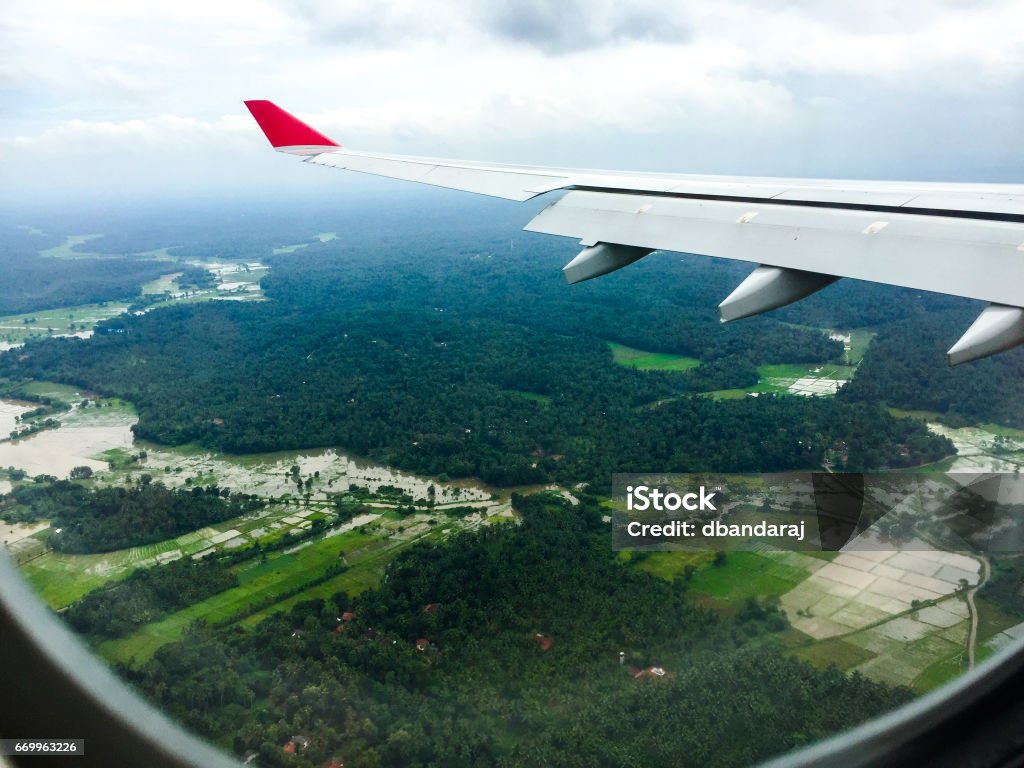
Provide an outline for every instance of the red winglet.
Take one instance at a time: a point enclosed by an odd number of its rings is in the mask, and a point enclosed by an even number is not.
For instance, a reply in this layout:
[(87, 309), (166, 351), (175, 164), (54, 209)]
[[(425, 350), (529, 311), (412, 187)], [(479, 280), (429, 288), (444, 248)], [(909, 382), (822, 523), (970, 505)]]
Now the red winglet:
[(272, 102), (265, 100), (249, 100), (244, 102), (274, 148), (298, 146), (340, 146), (339, 144), (304, 123)]

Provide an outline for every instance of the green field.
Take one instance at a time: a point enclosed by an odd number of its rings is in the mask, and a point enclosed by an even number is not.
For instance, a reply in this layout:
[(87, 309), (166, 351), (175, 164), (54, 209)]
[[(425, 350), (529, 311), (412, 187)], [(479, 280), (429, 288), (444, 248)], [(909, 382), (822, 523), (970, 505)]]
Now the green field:
[(935, 422), (943, 415), (935, 411), (919, 410), (907, 410), (889, 407), (887, 409), (889, 413), (898, 418), (911, 418), (923, 421)]
[(656, 353), (636, 349), (612, 342), (608, 342), (613, 354), (613, 360), (620, 365), (641, 370), (685, 371), (699, 366), (701, 361), (695, 358), (667, 353)]
[[(832, 379), (846, 381), (852, 378), (857, 365), (835, 363), (803, 364), (775, 363), (758, 366), (759, 382), (747, 388), (710, 391), (703, 394), (717, 400), (742, 399), (750, 394), (771, 393), (788, 393), (791, 385), (799, 379), (811, 378)], [(702, 362), (695, 358), (666, 353), (657, 353), (632, 348), (618, 343), (608, 342), (615, 363), (640, 370), (652, 370), (683, 372), (699, 366)], [(852, 332), (861, 346), (860, 351), (861, 356), (873, 334), (865, 331)]]
[(103, 237), (103, 234), (85, 234), (81, 235), (70, 235), (66, 237), (64, 242), (57, 246), (51, 248), (38, 251), (39, 255), (45, 258), (77, 259), (82, 258), (120, 258), (112, 255), (91, 252), (74, 250), (76, 246), (80, 245), (89, 241)]
[(272, 248), (272, 254), (276, 255), (293, 253), (299, 250), (307, 247), (313, 243), (308, 242), (306, 243), (293, 244)]
[(69, 385), (48, 382), (36, 381), (32, 381), (18, 387), (21, 391), (38, 396), (52, 398), (68, 404), (78, 402), (82, 399), (82, 393), (80, 389)]
[(742, 551), (728, 552), (724, 563), (718, 566), (712, 564), (713, 553), (709, 551), (694, 552), (656, 552), (639, 562), (636, 567), (667, 580), (674, 579), (689, 564), (697, 565), (698, 569), (689, 583), (690, 592), (708, 596), (717, 604), (730, 609), (738, 606), (749, 597), (760, 598), (783, 595), (808, 577), (807, 571), (787, 564), (778, 556)]
[[(699, 568), (710, 563), (713, 556), (712, 552), (704, 550), (698, 551), (668, 551), (647, 553), (635, 566), (636, 568), (668, 581), (674, 580), (676, 576), (681, 574), (687, 565), (693, 565)], [(625, 552), (619, 552), (620, 559), (625, 562), (629, 562), (633, 553)]]
[(546, 405), (550, 404), (551, 400), (550, 396), (519, 390), (506, 390), (515, 396), (536, 402)]
[(728, 400), (741, 399), (748, 396), (755, 388), (748, 389), (731, 389), (711, 391), (703, 394), (717, 400)]
[(290, 609), (295, 603), (316, 598), (327, 598), (341, 590), (353, 596), (379, 584), (386, 566), (400, 550), (412, 544), (412, 541), (402, 542), (391, 540), (378, 539), (345, 557), (351, 566), (347, 571), (306, 589), (300, 593), (276, 603), (243, 619), (241, 623), (245, 625), (254, 626), (274, 613)]
[(141, 292), (144, 295), (171, 293), (179, 292), (181, 289), (177, 282), (177, 278), (181, 277), (182, 273), (181, 271), (163, 275), (157, 279), (143, 285)]
[[(759, 384), (750, 391), (785, 391), (793, 380), (803, 378), (820, 378), (848, 380), (852, 377), (855, 370), (855, 366), (833, 363), (811, 364), (767, 364), (758, 366)], [(759, 388), (766, 384), (766, 388)]]
[(113, 302), (105, 304), (93, 304), (45, 310), (0, 317), (0, 341), (19, 343), (30, 339), (91, 330), (97, 323), (122, 314), (128, 307), (124, 302)]
[(976, 594), (975, 601), (979, 619), (977, 641), (979, 650), (985, 641), (1005, 630), (1015, 626), (1023, 620), (1003, 611), (998, 605)]
[(350, 570), (362, 569), (358, 551), (383, 540), (357, 531), (316, 541), (289, 554), (273, 553), (264, 561), (247, 561), (234, 568), (239, 578), (239, 586), (217, 594), (144, 627), (132, 635), (102, 643), (98, 648), (101, 655), (113, 662), (145, 661), (162, 645), (177, 640), (188, 625), (200, 619), (212, 622), (227, 620), (262, 600), (285, 594), (323, 575), (327, 567), (338, 562), (340, 550), (353, 560)]
[(1024, 440), (1024, 430), (1006, 426), (990, 423), (979, 425), (979, 428), (994, 435), (1012, 438), (1020, 440)]
[(850, 350), (846, 361), (855, 366), (858, 365), (861, 361), (876, 333), (866, 329), (855, 329), (850, 332), (851, 339)]
[(726, 562), (720, 566), (709, 565), (700, 569), (691, 581), (691, 588), (694, 592), (709, 595), (717, 601), (730, 606), (737, 607), (748, 598), (759, 598), (783, 595), (808, 577), (805, 570), (783, 563), (780, 558), (767, 555), (741, 551), (727, 553)]
[(130, 551), (90, 555), (67, 555), (51, 551), (22, 565), (19, 570), (36, 592), (51, 608), (61, 609), (84, 596), (87, 592), (99, 587), (111, 580), (125, 577), (134, 569)]
[(843, 671), (851, 669), (875, 657), (875, 653), (838, 638), (831, 638), (794, 649), (791, 653), (796, 657), (822, 668), (833, 665)]
[(161, 248), (138, 252), (133, 255), (146, 259), (160, 261), (176, 262), (179, 259), (169, 253), (170, 248), (175, 246), (169, 246)]
[(854, 366), (835, 363), (824, 363), (820, 364), (769, 364), (758, 367), (759, 374), (763, 377), (791, 377), (796, 378), (810, 376), (832, 378), (848, 378), (852, 376), (855, 370)]
[(923, 671), (914, 682), (912, 688), (917, 694), (922, 694), (939, 687), (965, 672), (967, 667), (966, 654), (961, 652), (932, 664)]

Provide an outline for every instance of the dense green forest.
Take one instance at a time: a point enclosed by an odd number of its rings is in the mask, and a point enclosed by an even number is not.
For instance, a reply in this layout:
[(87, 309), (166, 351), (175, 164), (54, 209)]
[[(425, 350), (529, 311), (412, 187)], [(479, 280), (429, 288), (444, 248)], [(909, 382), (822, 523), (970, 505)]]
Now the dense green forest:
[(40, 233), (36, 234), (0, 219), (0, 293), (0, 314), (19, 314), (39, 310), (127, 299), (137, 296), (143, 284), (168, 271), (166, 263), (141, 259), (78, 258), (74, 259), (46, 258), (38, 256), (38, 251), (59, 245), (65, 238)]
[(187, 607), (211, 595), (237, 585), (239, 579), (222, 561), (213, 558), (196, 562), (190, 560), (180, 560), (164, 565), (135, 570), (124, 580), (112, 582), (91, 592), (75, 603), (64, 613), (64, 617), (77, 632), (98, 637), (116, 637), (126, 634), (175, 610)]
[(1022, 584), (1024, 584), (1024, 566), (1018, 557), (1002, 557), (992, 556), (992, 576), (981, 588), (979, 592), (980, 596), (991, 601), (1007, 612), (1018, 617), (1024, 617), (1024, 594), (1022, 594)]
[(53, 550), (71, 553), (105, 552), (157, 542), (255, 511), (264, 504), (260, 499), (244, 494), (232, 494), (227, 490), (212, 486), (171, 490), (143, 475), (135, 486), (91, 489), (75, 482), (59, 480), (20, 486), (12, 491), (13, 501), (23, 509), (11, 511), (19, 520), (46, 519), (51, 521), (53, 532), (48, 541)]
[[(840, 348), (814, 328), (869, 327), (880, 331), (843, 399), (938, 411), (971, 420), (1019, 424), (1024, 400), (1024, 351), (949, 370), (942, 355), (981, 309), (978, 302), (844, 280), (805, 300), (766, 316), (720, 326), (714, 307), (751, 268), (746, 264), (659, 252), (620, 272), (576, 286), (564, 286), (559, 269), (578, 249), (571, 241), (523, 233), (519, 228), (544, 202), (521, 205), (435, 191), (400, 192), (401, 200), (390, 197), (339, 207), (320, 201), (229, 206), (60, 212), (60, 226), (51, 223), (52, 213), (26, 220), (46, 231), (98, 231), (106, 234), (85, 244), (89, 250), (112, 255), (167, 248), (178, 257), (264, 259), (274, 267), (264, 283), (274, 305), (235, 312), (203, 308), (167, 320), (163, 334), (148, 335), (145, 353), (185, 344), (183, 361), (205, 367), (189, 379), (203, 379), (193, 401), (206, 397), (209, 381), (242, 395), (239, 410), (259, 410), (273, 394), (293, 401), (271, 409), (288, 411), (263, 423), (254, 414), (214, 432), (208, 424), (155, 405), (145, 409), (140, 430), (163, 441), (200, 440), (209, 446), (251, 451), (273, 440), (258, 434), (316, 416), (300, 403), (304, 393), (283, 390), (276, 367), (318, 368), (331, 362), (350, 368), (349, 380), (365, 376), (343, 356), (331, 361), (305, 357), (342, 340), (350, 325), (386, 341), (395, 324), (411, 322), (418, 328), (442, 315), (450, 321), (435, 342), (451, 344), (467, 321), (483, 321), (506, 333), (520, 333), (521, 343), (503, 354), (511, 368), (545, 380), (547, 391), (563, 384), (523, 359), (523, 350), (542, 337), (616, 341), (636, 348), (690, 355), (705, 362), (700, 368), (675, 377), (666, 388), (671, 394), (749, 386), (759, 363), (820, 362), (839, 357)], [(200, 352), (205, 325), (246, 340), (250, 370), (232, 377), (239, 355), (224, 359)], [(12, 252), (56, 244), (53, 237), (11, 227), (7, 247)], [(60, 367), (77, 381), (105, 385), (104, 377)], [(273, 392), (246, 399), (246, 382), (255, 381)], [(58, 361), (49, 360), (22, 373), (53, 374)], [(274, 345), (293, 347), (294, 359), (261, 361), (260, 355), (288, 356)], [(281, 444), (298, 446), (293, 427), (283, 427)], [(304, 246), (295, 252), (270, 255), (273, 248), (290, 243)], [(337, 239), (322, 243), (310, 233), (334, 229)], [(159, 359), (151, 377), (179, 370)], [(342, 427), (334, 435), (312, 434), (315, 444), (345, 435)], [(96, 350), (90, 354), (100, 366), (111, 350)], [(529, 384), (509, 390), (535, 396)], [(105, 377), (123, 379), (123, 366)], [(224, 351), (215, 337), (208, 352)], [(132, 267), (131, 259), (103, 262)], [(566, 368), (581, 361), (566, 359)]]
[[(682, 578), (671, 584), (619, 562), (608, 548), (608, 531), (597, 508), (573, 507), (559, 496), (537, 495), (516, 500), (523, 523), (456, 535), (446, 543), (413, 547), (391, 562), (382, 586), (350, 599), (346, 594), (301, 603), (251, 629), (194, 627), (184, 641), (164, 648), (141, 669), (124, 673), (161, 707), (215, 740), (235, 733), (228, 745), (240, 754), (256, 749), (261, 766), (320, 766), (336, 756), (348, 767), (492, 765), (611, 766), (745, 765), (852, 725), (909, 699), (909, 693), (832, 670), (822, 671), (781, 654), (772, 638), (787, 622), (772, 605), (753, 602), (730, 619), (695, 606)], [(297, 735), (310, 743), (290, 756), (282, 748)]]
[(140, 410), (136, 436), (170, 444), (193, 442), (237, 453), (338, 445), (395, 466), (430, 474), (474, 475), (499, 486), (555, 479), (607, 485), (613, 472), (659, 470), (771, 471), (820, 466), (826, 452), (844, 445), (848, 469), (910, 465), (952, 454), (952, 445), (913, 422), (896, 420), (879, 407), (868, 404), (768, 396), (721, 402), (689, 395), (693, 373), (639, 372), (614, 365), (605, 342), (589, 336), (570, 337), (488, 320), (385, 306), (326, 320), (323, 310), (297, 314), (285, 304), (226, 304), (171, 307), (142, 317), (114, 321), (110, 326), (125, 330), (84, 342), (29, 344), (20, 356), (0, 357), (0, 375), (56, 379), (129, 400)]
[[(487, 217), (441, 211), (413, 208), (402, 227), (390, 227), (369, 216), (332, 240), (268, 258), (273, 268), (262, 284), (270, 302), (173, 306), (142, 316), (110, 320), (93, 340), (32, 342), (16, 355), (0, 356), (0, 377), (54, 379), (127, 399), (139, 408), (138, 437), (170, 444), (190, 443), (237, 453), (337, 445), (400, 468), (455, 477), (473, 475), (498, 485), (557, 480), (607, 486), (614, 471), (775, 470), (816, 467), (829, 455), (841, 456), (847, 469), (906, 466), (952, 454), (950, 443), (928, 434), (923, 426), (895, 420), (873, 403), (772, 397), (716, 402), (693, 393), (751, 385), (761, 364), (836, 360), (843, 349), (819, 330), (762, 318), (721, 326), (714, 307), (750, 267), (698, 257), (658, 253), (616, 274), (577, 286), (565, 286), (559, 270), (575, 246), (522, 232), (505, 222), (507, 208), (491, 207)], [(685, 373), (629, 370), (614, 364), (606, 341), (697, 357), (703, 364)], [(844, 314), (875, 317), (881, 312), (876, 292), (844, 302)], [(244, 242), (271, 235), (256, 225)], [(228, 236), (210, 232), (210, 248)]]
[(951, 339), (970, 326), (980, 309), (977, 305), (939, 312), (917, 312), (882, 329), (873, 341), (853, 381), (844, 388), (841, 397), (850, 401), (883, 402), (899, 408), (932, 410), (947, 414), (954, 424), (994, 422), (1024, 428), (1024, 350), (1018, 349), (991, 358), (952, 368), (931, 363), (952, 345)]

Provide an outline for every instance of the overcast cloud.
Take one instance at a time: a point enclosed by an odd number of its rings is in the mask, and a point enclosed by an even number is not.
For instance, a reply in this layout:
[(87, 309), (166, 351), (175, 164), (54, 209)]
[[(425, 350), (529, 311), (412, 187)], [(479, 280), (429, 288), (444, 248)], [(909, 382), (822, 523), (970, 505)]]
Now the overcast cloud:
[(350, 176), (305, 167), (270, 152), (240, 101), (267, 97), (355, 148), (530, 163), (676, 171), (1024, 182), (1024, 3), (862, 0), (856, 4), (787, 0), (718, 0), (714, 2), (577, 0), (365, 2), (306, 0), (227, 2), (43, 2), (9, 10), (0, 23), (0, 166), (5, 197), (60, 197), (172, 192), (338, 189), (360, 183)]

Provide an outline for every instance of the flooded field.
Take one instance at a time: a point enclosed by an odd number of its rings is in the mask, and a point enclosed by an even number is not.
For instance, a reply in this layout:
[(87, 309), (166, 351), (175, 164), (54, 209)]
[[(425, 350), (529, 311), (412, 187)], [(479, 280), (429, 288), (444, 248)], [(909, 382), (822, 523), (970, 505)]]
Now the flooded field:
[(112, 302), (104, 304), (94, 304), (37, 311), (23, 314), (0, 317), (0, 352), (18, 347), (28, 339), (50, 337), (65, 337), (72, 336), (84, 338), (92, 334), (92, 330), (97, 323), (123, 314), (129, 306), (123, 302)]
[(928, 428), (932, 432), (946, 437), (952, 441), (957, 450), (957, 455), (947, 471), (954, 473), (997, 472), (1015, 472), (1024, 465), (1024, 431), (1008, 429), (991, 430), (976, 426), (960, 428), (952, 428), (938, 423), (928, 422)]
[[(229, 456), (192, 449), (178, 449), (135, 442), (131, 427), (139, 420), (133, 409), (123, 402), (100, 400), (83, 407), (76, 401), (68, 412), (57, 416), (62, 426), (15, 441), (0, 441), (0, 467), (15, 467), (33, 475), (48, 474), (63, 478), (76, 466), (88, 466), (96, 472), (97, 483), (121, 484), (147, 473), (169, 487), (212, 484), (268, 498), (305, 497), (307, 492), (311, 501), (327, 501), (328, 495), (345, 491), (353, 484), (375, 493), (383, 486), (399, 489), (417, 501), (425, 503), (433, 487), (436, 505), (490, 502), (491, 491), (471, 484), (443, 483), (356, 458), (334, 449), (282, 452), (241, 456)], [(16, 417), (36, 406), (0, 399), (0, 434), (6, 435), (17, 425)], [(71, 389), (64, 396), (76, 400), (85, 396)], [(296, 477), (305, 481), (302, 490), (298, 491)]]
[[(175, 302), (191, 302), (211, 300), (258, 300), (263, 297), (259, 282), (267, 273), (268, 267), (259, 261), (237, 262), (207, 262), (189, 261), (188, 265), (206, 268), (216, 278), (216, 285), (210, 288), (185, 290), (178, 283), (182, 268), (169, 265), (167, 273), (141, 287), (139, 298), (146, 296), (166, 298), (144, 311), (151, 311)], [(97, 324), (126, 313), (129, 307), (127, 299), (105, 303), (37, 310), (32, 312), (0, 317), (0, 353), (20, 347), (26, 340), (50, 337), (67, 337), (88, 338)], [(56, 258), (73, 258), (93, 255), (71, 250), (74, 246), (100, 236), (70, 236), (65, 244), (40, 254)]]
[[(126, 574), (132, 570), (185, 557), (201, 558), (220, 549), (234, 549), (264, 537), (304, 531), (333, 508), (331, 496), (356, 488), (365, 505), (381, 511), (362, 515), (330, 533), (332, 537), (371, 523), (382, 534), (402, 542), (446, 523), (444, 511), (456, 506), (473, 506), (480, 511), (457, 520), (465, 528), (487, 523), (489, 517), (508, 516), (508, 504), (494, 498), (490, 490), (464, 481), (458, 484), (445, 483), (399, 471), (331, 449), (234, 456), (186, 448), (179, 449), (135, 442), (132, 427), (139, 420), (132, 406), (119, 400), (94, 399), (72, 388), (39, 383), (36, 390), (70, 404), (70, 410), (57, 415), (61, 425), (18, 440), (0, 440), (0, 467), (22, 470), (29, 476), (50, 475), (65, 479), (73, 468), (87, 466), (93, 470), (92, 483), (98, 486), (121, 486), (139, 481), (145, 474), (171, 488), (215, 485), (261, 497), (270, 503), (254, 517), (232, 520), (159, 543), (100, 555), (69, 555), (46, 551), (43, 536), (47, 523), (1, 530), (6, 546), (50, 604), (58, 609), (106, 580)], [(17, 416), (36, 406), (0, 400), (0, 415), (14, 425)], [(12, 490), (9, 480), (1, 480), (0, 494)], [(408, 506), (415, 505), (415, 514), (409, 515)]]
[(205, 268), (216, 278), (217, 283), (213, 288), (193, 289), (184, 289), (177, 280), (183, 275), (182, 271), (170, 272), (142, 287), (143, 295), (164, 295), (170, 301), (198, 301), (216, 299), (260, 298), (261, 294), (259, 280), (267, 274), (268, 267), (260, 262), (209, 262), (189, 261), (189, 266)]
[[(108, 469), (108, 464), (100, 455), (107, 451), (131, 449), (133, 437), (130, 427), (138, 419), (129, 409), (112, 407), (92, 407), (83, 409), (75, 404), (69, 412), (58, 416), (61, 426), (56, 429), (45, 430), (19, 440), (0, 440), (0, 467), (12, 467), (23, 470), (30, 476), (49, 474), (64, 479), (75, 466), (88, 466), (97, 472)], [(16, 407), (8, 401), (0, 401), (0, 410)], [(2, 435), (6, 436), (11, 430), (4, 430)]]
[[(304, 497), (307, 492), (311, 501), (327, 501), (328, 495), (347, 491), (350, 485), (357, 485), (375, 493), (383, 486), (398, 488), (418, 502), (426, 502), (430, 488), (434, 487), (436, 504), (460, 502), (489, 502), (491, 494), (482, 488), (454, 486), (396, 470), (347, 455), (334, 449), (315, 451), (294, 451), (246, 456), (228, 456), (205, 452), (191, 452), (141, 444), (134, 450), (144, 449), (148, 453), (145, 459), (127, 468), (118, 471), (118, 476), (149, 473), (169, 487), (179, 487), (189, 484), (205, 485), (214, 482), (233, 491), (255, 494), (267, 498)], [(308, 482), (301, 492), (297, 490), (296, 476)]]
[(0, 439), (4, 439), (13, 431), (17, 428), (19, 424), (17, 420), (19, 416), (30, 411), (36, 407), (32, 404), (16, 401), (4, 400), (0, 400)]
[[(65, 554), (48, 549), (49, 521), (0, 525), (0, 539), (22, 574), (50, 607), (60, 610), (112, 580), (123, 578), (135, 570), (185, 559), (198, 560), (212, 555), (294, 536), (297, 543), (269, 555), (277, 567), (250, 585), (243, 576), (241, 586), (177, 612), (99, 649), (106, 657), (122, 662), (147, 659), (162, 644), (176, 640), (187, 625), (197, 619), (222, 620), (236, 614), (248, 616), (251, 602), (263, 599), (272, 601), (258, 616), (278, 609), (272, 598), (280, 594), (285, 605), (302, 597), (293, 590), (305, 580), (317, 581), (343, 548), (352, 569), (313, 589), (364, 589), (380, 581), (391, 556), (425, 538), (443, 538), (454, 531), (508, 521), (513, 515), (508, 500), (495, 497), (489, 489), (467, 481), (444, 483), (400, 471), (330, 449), (231, 457), (192, 448), (174, 448), (135, 442), (131, 429), (138, 417), (129, 403), (99, 398), (61, 385), (33, 383), (32, 392), (58, 398), (72, 407), (57, 416), (62, 425), (17, 441), (0, 441), (0, 468), (22, 469), (30, 476), (45, 474), (65, 478), (73, 467), (87, 466), (95, 470), (90, 482), (95, 486), (122, 486), (140, 481), (145, 474), (170, 487), (217, 486), (262, 497), (267, 503), (256, 512), (150, 544), (95, 554)], [(334, 518), (334, 494), (347, 493), (355, 487), (349, 498), (365, 508), (344, 523)], [(13, 421), (23, 406), (7, 401), (2, 410)], [(309, 535), (316, 522), (329, 525), (321, 534)], [(0, 479), (0, 493), (10, 492), (13, 483)], [(243, 575), (256, 561), (247, 561), (236, 567)], [(373, 543), (365, 550), (348, 542)]]

